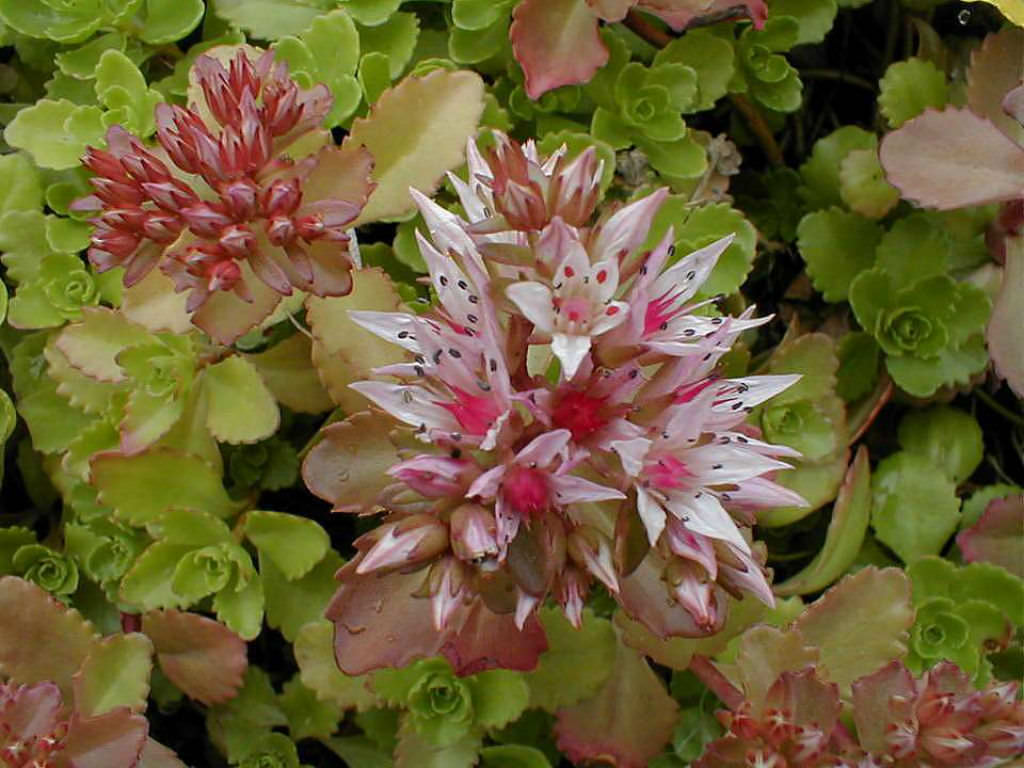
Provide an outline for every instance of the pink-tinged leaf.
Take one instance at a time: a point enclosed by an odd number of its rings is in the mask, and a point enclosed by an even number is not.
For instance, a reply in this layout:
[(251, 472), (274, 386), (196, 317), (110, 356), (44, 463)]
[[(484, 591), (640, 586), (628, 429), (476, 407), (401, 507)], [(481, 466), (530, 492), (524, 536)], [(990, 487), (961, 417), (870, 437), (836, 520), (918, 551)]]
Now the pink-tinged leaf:
[(335, 199), (351, 203), (360, 208), (364, 206), (376, 185), (370, 178), (375, 163), (368, 149), (362, 146), (356, 146), (349, 140), (340, 147), (325, 147), (317, 154), (315, 166), (303, 183), (303, 197), (307, 200), (320, 200)]
[(992, 121), (1002, 132), (1019, 143), (1024, 142), (1024, 127), (1004, 111), (1003, 104), (1005, 96), (1012, 90), (1018, 87), (1024, 77), (1024, 29), (1011, 26), (986, 38), (980, 47), (973, 52), (968, 73), (967, 102), (973, 112)]
[(74, 717), (71, 722), (65, 748), (59, 753), (55, 764), (56, 768), (112, 768), (116, 766), (126, 768), (136, 768), (147, 739), (148, 725), (145, 717), (130, 712), (126, 707), (99, 716), (86, 718)]
[(671, 735), (677, 719), (678, 705), (668, 694), (662, 682), (649, 666), (643, 657), (620, 641), (609, 679), (596, 695), (574, 706), (559, 711), (556, 716), (555, 733), (558, 747), (574, 762), (594, 761), (607, 763), (618, 768), (644, 768), (655, 755), (659, 754)]
[(116, 356), (127, 347), (152, 342), (152, 336), (142, 327), (126, 321), (124, 317), (115, 311), (104, 307), (91, 307), (82, 309), (82, 320), (66, 327), (57, 337), (56, 346), (65, 356), (72, 367), (91, 378), (107, 382), (119, 382), (125, 379), (124, 373), (116, 361)]
[(625, 18), (630, 9), (636, 4), (636, 0), (586, 0), (587, 4), (591, 7), (596, 15), (602, 20), (608, 22), (618, 22)]
[(779, 677), (786, 672), (796, 672), (816, 665), (820, 653), (808, 643), (799, 632), (781, 630), (773, 626), (760, 625), (751, 628), (740, 637), (735, 667), (736, 673), (747, 700), (751, 703), (755, 717), (761, 714), (768, 692)]
[(151, 738), (147, 738), (138, 762), (135, 768), (187, 768), (172, 750)]
[(607, 62), (609, 54), (598, 32), (598, 17), (585, 0), (523, 0), (515, 8), (509, 34), (515, 56), (524, 71), (526, 93), (533, 99), (537, 99), (546, 92), (560, 86), (585, 83)]
[(479, 600), (468, 609), (469, 614), (460, 630), (443, 645), (441, 652), (449, 661), (457, 675), (465, 676), (496, 668), (523, 671), (529, 671), (536, 668), (540, 655), (548, 648), (545, 632), (535, 614), (530, 615), (520, 631), (516, 626), (513, 614), (494, 614)]
[(926, 207), (949, 209), (1017, 199), (1024, 196), (1024, 149), (1002, 134), (992, 122), (964, 109), (948, 108), (942, 111), (929, 110), (887, 135), (880, 145), (880, 159), (890, 182), (898, 188), (904, 197)]
[(154, 332), (186, 333), (193, 327), (185, 307), (188, 297), (188, 292), (175, 293), (173, 280), (161, 271), (156, 268), (139, 282), (124, 291), (121, 312), (128, 319)]
[(73, 676), (100, 639), (91, 626), (75, 609), (69, 609), (35, 584), (13, 576), (0, 577), (0, 655), (0, 674), (16, 682), (27, 684), (50, 680), (60, 687), (64, 701), (70, 704), (73, 698)]
[(894, 701), (913, 702), (917, 692), (915, 682), (909, 671), (901, 661), (895, 660), (869, 675), (861, 677), (852, 684), (852, 696), (857, 733), (861, 745), (866, 749), (881, 753), (886, 751), (889, 745), (887, 737), (894, 716), (890, 706)]
[(421, 587), (427, 571), (422, 570), (409, 574), (397, 573), (357, 575), (356, 564), (350, 563), (339, 571), (341, 585), (325, 612), (326, 617), (335, 623), (335, 652), (339, 668), (348, 675), (359, 675), (384, 666), (401, 667), (418, 658), (437, 655), (446, 637), (434, 630), (430, 599), (411, 596)]
[(958, 534), (956, 540), (966, 562), (989, 562), (1003, 567), (1020, 578), (1024, 578), (1024, 556), (1024, 495), (1013, 495), (991, 501), (976, 523)]
[(221, 291), (214, 292), (192, 317), (193, 324), (204, 331), (217, 342), (228, 346), (268, 317), (280, 302), (281, 296), (255, 275), (246, 261), (242, 266), (244, 280), (251, 293), (251, 302), (244, 301), (233, 292)]
[(311, 448), (302, 465), (302, 476), (309, 490), (316, 495), (332, 503), (335, 511), (365, 513), (372, 511), (385, 488), (395, 481), (385, 473), (401, 460), (388, 434), (394, 425), (393, 418), (380, 413), (366, 411), (349, 416), (345, 421), (333, 424), (322, 430), (320, 440)]
[[(4, 731), (16, 741), (30, 741), (34, 738), (48, 735), (56, 727), (63, 704), (60, 689), (52, 682), (43, 682), (34, 685), (14, 686), (15, 690), (12, 698), (8, 699), (2, 714)], [(9, 695), (10, 688), (0, 683), (0, 690)]]
[(915, 613), (911, 600), (911, 587), (909, 579), (903, 570), (895, 568), (880, 569), (869, 566), (841, 580), (800, 615), (794, 624), (809, 644), (819, 647), (821, 664), (828, 670), (830, 680), (838, 684), (845, 697), (848, 693), (850, 684), (856, 679), (905, 654), (909, 629), (913, 625)]
[(746, 0), (742, 2), (735, 0), (712, 0), (709, 4), (708, 0), (640, 0), (636, 7), (660, 18), (677, 31), (681, 31), (695, 21), (700, 20), (710, 21), (741, 18), (744, 14), (752, 20), (756, 28), (761, 28), (767, 16), (768, 10), (764, 0)]
[(142, 629), (153, 642), (161, 669), (168, 679), (190, 697), (206, 705), (222, 703), (234, 697), (242, 685), (247, 664), (246, 643), (221, 623), (197, 614), (168, 610), (148, 612), (143, 617)]
[(305, 334), (297, 333), (261, 353), (244, 356), (258, 371), (268, 389), (280, 403), (294, 411), (302, 413), (319, 413), (333, 408), (333, 403), (320, 381), (311, 360), (312, 351), (310, 339)]
[(115, 634), (104, 638), (95, 645), (74, 677), (75, 711), (80, 716), (98, 716), (123, 708), (136, 712), (144, 711), (150, 688), (149, 683), (152, 667), (153, 644), (144, 634), (134, 632), (126, 634)]
[(1020, 397), (1024, 397), (1024, 324), (1021, 320), (1021, 308), (1024, 304), (1024, 235), (1005, 237), (1006, 251), (1002, 285), (993, 307), (986, 333), (989, 353), (996, 370), (1007, 382), (1013, 391)]

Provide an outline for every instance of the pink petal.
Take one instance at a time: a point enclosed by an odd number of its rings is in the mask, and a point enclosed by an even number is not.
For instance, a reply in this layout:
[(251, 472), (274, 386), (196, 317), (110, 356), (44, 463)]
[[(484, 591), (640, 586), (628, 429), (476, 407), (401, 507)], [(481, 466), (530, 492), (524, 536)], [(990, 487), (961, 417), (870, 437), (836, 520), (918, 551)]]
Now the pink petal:
[(556, 456), (563, 453), (571, 437), (571, 432), (566, 429), (558, 429), (541, 435), (535, 438), (516, 455), (516, 464), (528, 465), (535, 462), (538, 467), (546, 467), (551, 464)]
[(530, 98), (537, 99), (545, 92), (564, 85), (585, 83), (607, 62), (609, 54), (598, 32), (598, 18), (584, 0), (523, 0), (515, 8), (509, 34), (515, 57), (522, 67), (525, 75), (525, 89)]
[(648, 236), (653, 218), (669, 193), (668, 187), (662, 187), (653, 193), (620, 209), (601, 225), (597, 238), (591, 249), (596, 259), (620, 259), (634, 251)]
[(898, 188), (903, 196), (927, 207), (950, 209), (1016, 199), (1024, 195), (1024, 150), (1001, 133), (990, 121), (964, 109), (947, 108), (943, 111), (928, 110), (885, 137), (880, 148), (880, 159), (890, 182)]
[(558, 503), (565, 505), (576, 503), (603, 501), (626, 498), (621, 491), (572, 475), (555, 475), (550, 478), (550, 483), (556, 494), (556, 499)]
[(516, 305), (527, 319), (535, 325), (542, 332), (549, 333), (554, 329), (555, 316), (552, 304), (552, 293), (548, 287), (538, 282), (525, 282), (513, 283), (507, 287), (506, 292), (508, 296)]

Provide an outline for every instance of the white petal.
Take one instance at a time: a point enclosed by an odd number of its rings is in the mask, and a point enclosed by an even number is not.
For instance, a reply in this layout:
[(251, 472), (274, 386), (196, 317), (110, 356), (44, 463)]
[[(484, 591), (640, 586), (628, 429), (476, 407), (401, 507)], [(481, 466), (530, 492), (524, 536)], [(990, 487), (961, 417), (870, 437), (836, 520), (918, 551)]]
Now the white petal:
[(749, 553), (749, 545), (741, 535), (734, 520), (711, 493), (699, 491), (695, 493), (689, 492), (671, 492), (668, 496), (668, 507), (691, 531), (732, 543), (743, 551)]
[(471, 498), (477, 496), (487, 499), (495, 497), (501, 481), (507, 469), (506, 465), (499, 465), (488, 470), (476, 478), (469, 488), (466, 493), (466, 498)]
[(657, 296), (667, 290), (682, 290), (676, 301), (680, 303), (687, 301), (707, 279), (721, 255), (733, 241), (735, 236), (730, 234), (688, 255), (662, 273), (655, 283), (652, 293)]
[(435, 404), (436, 396), (428, 390), (415, 385), (404, 385), (373, 381), (362, 381), (349, 384), (350, 388), (362, 394), (380, 407), (407, 424), (417, 427), (424, 426), (428, 429), (440, 429), (448, 431), (457, 431), (461, 429), (456, 419), (445, 409)]
[(588, 353), (591, 347), (591, 339), (589, 335), (579, 336), (560, 333), (553, 333), (551, 346), (552, 350), (562, 365), (562, 373), (565, 380), (572, 379), (581, 363)]
[[(590, 324), (590, 334), (593, 336), (598, 336), (607, 332), (620, 325), (628, 316), (630, 309), (630, 305), (625, 302), (614, 301), (609, 303), (596, 317)], [(606, 310), (610, 307), (615, 307), (618, 311), (609, 315)]]
[(577, 476), (565, 474), (566, 475), (551, 475), (550, 484), (556, 495), (557, 503), (565, 505), (575, 503), (604, 501), (625, 498), (624, 494), (616, 489), (593, 482)]
[(646, 530), (649, 543), (654, 546), (664, 530), (666, 525), (667, 516), (665, 511), (661, 505), (649, 492), (638, 485), (636, 486), (637, 494), (637, 510), (640, 518)]
[(535, 462), (538, 467), (546, 467), (551, 464), (555, 457), (563, 453), (571, 437), (571, 432), (566, 429), (558, 429), (541, 435), (535, 438), (517, 454), (515, 460), (517, 464), (528, 465)]
[(719, 412), (729, 410), (738, 412), (746, 408), (753, 408), (780, 393), (794, 384), (801, 378), (801, 374), (779, 374), (775, 375), (764, 375), (722, 380), (720, 391), (725, 390), (725, 394), (721, 395), (716, 401), (714, 409)]
[(506, 290), (508, 296), (534, 325), (538, 329), (549, 334), (554, 328), (555, 317), (552, 302), (552, 293), (548, 287), (538, 282), (531, 281), (510, 284)]
[(639, 475), (643, 466), (643, 460), (653, 441), (646, 438), (634, 438), (636, 439), (612, 441), (609, 445), (619, 456), (624, 469), (629, 476), (634, 477)]
[(419, 345), (415, 337), (415, 316), (405, 313), (372, 311), (348, 310), (349, 317), (358, 325), (385, 340), (399, 345), (408, 350), (415, 352), (419, 352)]
[(591, 251), (598, 260), (606, 258), (618, 258), (618, 254), (623, 251), (630, 253), (638, 247), (647, 237), (655, 214), (668, 194), (668, 189), (663, 187), (652, 194), (621, 209), (609, 218), (601, 227), (600, 232)]
[(472, 224), (488, 218), (486, 211), (489, 207), (486, 201), (479, 199), (472, 186), (453, 173), (448, 171), (448, 179), (455, 188), (461, 204)]

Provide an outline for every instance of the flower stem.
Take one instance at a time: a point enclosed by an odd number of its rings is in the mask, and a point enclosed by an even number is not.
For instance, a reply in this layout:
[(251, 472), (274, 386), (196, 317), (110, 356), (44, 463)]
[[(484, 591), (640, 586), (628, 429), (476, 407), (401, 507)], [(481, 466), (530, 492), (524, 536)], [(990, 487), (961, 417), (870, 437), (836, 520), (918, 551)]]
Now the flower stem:
[(708, 657), (696, 653), (690, 661), (689, 670), (730, 709), (735, 711), (745, 700), (743, 693), (732, 684), (714, 665)]
[(658, 48), (665, 48), (674, 38), (671, 34), (661, 29), (632, 9), (623, 20), (623, 25), (647, 42)]
[(784, 162), (782, 152), (763, 116), (757, 105), (743, 94), (733, 93), (729, 97), (733, 104), (743, 115), (766, 155), (769, 162), (774, 166), (782, 166)]
[(1019, 427), (1024, 427), (1024, 417), (1014, 413), (994, 399), (990, 394), (979, 388), (973, 393), (990, 408)]

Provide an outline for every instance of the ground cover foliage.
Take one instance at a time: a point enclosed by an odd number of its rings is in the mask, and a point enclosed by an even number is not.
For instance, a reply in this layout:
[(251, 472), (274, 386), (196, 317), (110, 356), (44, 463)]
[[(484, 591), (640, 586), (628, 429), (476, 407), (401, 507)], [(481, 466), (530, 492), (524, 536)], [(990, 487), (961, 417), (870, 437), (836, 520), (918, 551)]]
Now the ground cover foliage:
[(66, 0), (0, 0), (0, 276), (0, 766), (542, 768), (559, 765), (873, 767), (1017, 765), (1024, 755), (1024, 408), (1024, 8), (1018, 0)]

